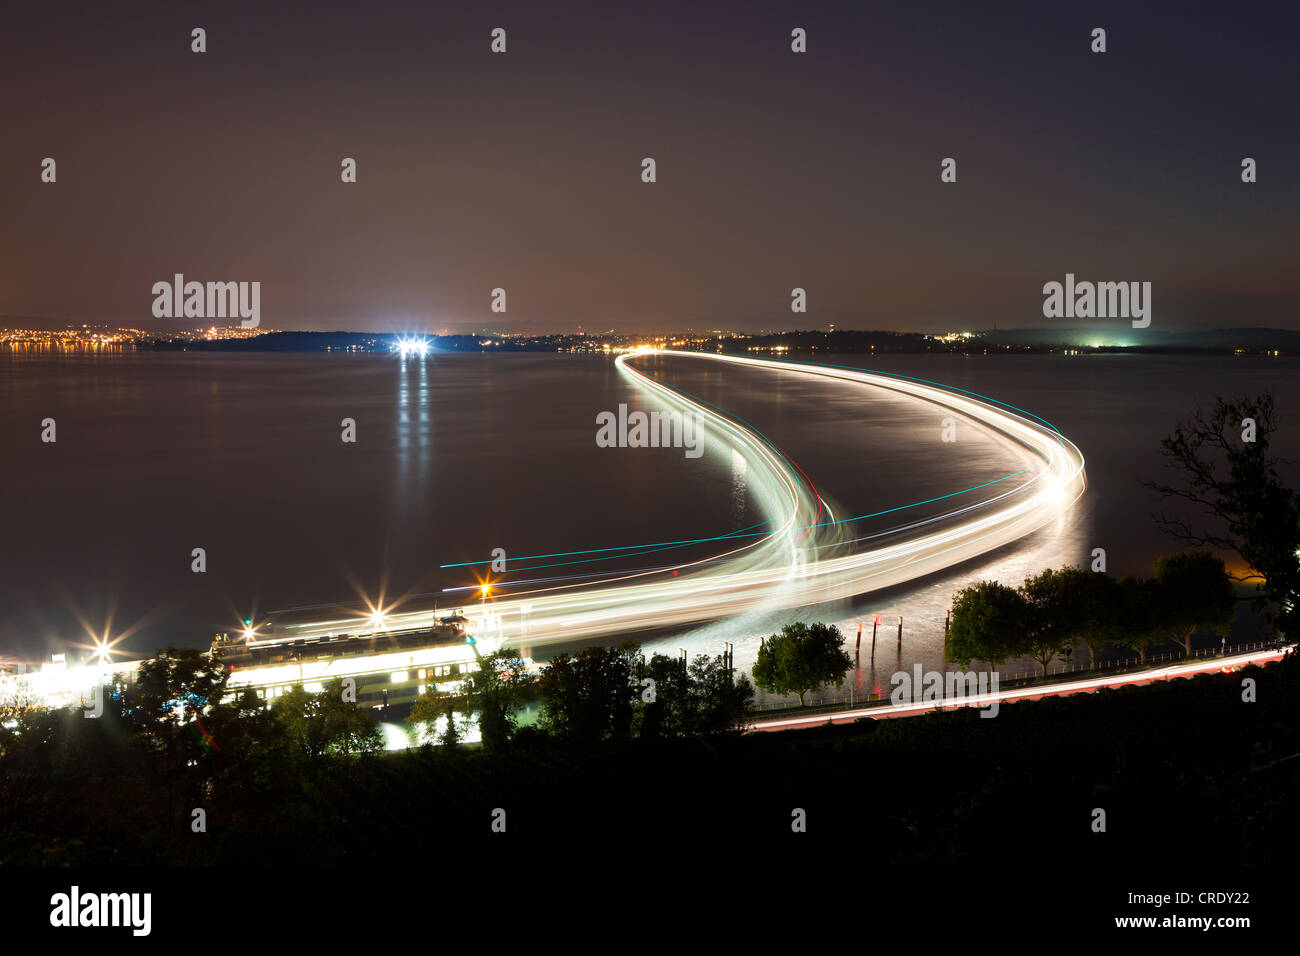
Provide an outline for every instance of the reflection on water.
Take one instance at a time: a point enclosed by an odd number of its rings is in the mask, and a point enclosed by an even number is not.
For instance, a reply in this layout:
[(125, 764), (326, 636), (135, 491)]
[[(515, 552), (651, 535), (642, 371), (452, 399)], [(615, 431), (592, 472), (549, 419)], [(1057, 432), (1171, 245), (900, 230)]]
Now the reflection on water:
[(732, 466), (731, 477), (731, 496), (732, 502), (731, 515), (733, 523), (736, 528), (744, 527), (741, 523), (747, 506), (748, 496), (746, 480), (747, 464), (744, 457), (739, 450), (732, 448), (730, 453)]
[[(355, 600), (354, 580), (374, 596), (387, 576), (394, 596), (472, 584), (485, 565), (446, 570), (439, 565), (488, 560), (498, 546), (522, 569), (524, 556), (725, 534), (760, 522), (742, 458), (730, 453), (687, 459), (675, 449), (602, 450), (593, 443), (595, 414), (639, 398), (603, 357), (534, 355), (324, 356), (178, 353), (0, 355), (0, 439), (8, 457), (0, 475), (0, 500), (7, 502), (5, 548), (0, 550), (0, 652), (34, 658), (84, 636), (79, 616), (100, 628), (112, 607), (115, 630), (143, 621), (125, 647), (140, 655), (170, 642), (205, 647), (214, 632), (275, 608)], [(1014, 546), (912, 586), (829, 606), (708, 623), (651, 642), (650, 651), (717, 654), (731, 640), (739, 668), (751, 667), (760, 638), (793, 619), (825, 620), (838, 624), (852, 643), (858, 625), (883, 616), (873, 672), (867, 648), (843, 695), (870, 693), (900, 666), (942, 670), (943, 618), (955, 589), (984, 576), (1015, 584), (1044, 567), (1088, 563), (1093, 548), (1105, 547), (1112, 574), (1148, 573), (1155, 555), (1176, 548), (1150, 520), (1155, 503), (1139, 481), (1161, 475), (1160, 438), (1217, 394), (1251, 394), (1272, 387), (1282, 410), (1300, 408), (1300, 378), (1295, 360), (1082, 356), (842, 358), (840, 363), (923, 377), (999, 398), (1048, 418), (1079, 446), (1087, 459), (1089, 491), (1059, 523)], [(941, 444), (936, 410), (866, 389), (839, 389), (788, 374), (701, 375), (680, 359), (665, 370), (682, 387), (750, 421), (804, 469), (840, 515), (871, 514), (967, 487), (1023, 467), (1019, 457), (975, 429), (959, 429), (956, 444)], [(590, 570), (560, 560), (534, 562), (533, 578)], [(860, 535), (912, 520), (903, 512), (851, 527)], [(41, 445), (36, 424), (49, 415), (58, 421), (58, 444)], [(1280, 435), (1278, 454), (1300, 459), (1300, 432)], [(208, 572), (190, 572), (191, 548), (207, 549)], [(357, 420), (357, 443), (339, 441), (343, 418)], [(901, 653), (896, 640), (897, 616), (905, 618)]]
[[(1083, 498), (1052, 525), (1013, 545), (922, 581), (848, 601), (709, 624), (647, 643), (647, 652), (717, 655), (724, 641), (734, 641), (737, 667), (751, 668), (762, 638), (799, 619), (837, 624), (852, 655), (859, 623), (864, 634), (859, 667), (851, 670), (842, 689), (808, 696), (809, 702), (858, 699), (873, 694), (889, 696), (891, 675), (919, 663), (924, 670), (944, 671), (944, 621), (955, 591), (978, 580), (997, 580), (1012, 587), (1047, 567), (1090, 566), (1094, 548), (1104, 548), (1112, 575), (1149, 574), (1155, 557), (1181, 547), (1158, 530), (1151, 513), (1171, 506), (1156, 502), (1140, 481), (1163, 474), (1160, 440), (1198, 407), (1212, 404), (1214, 394), (1256, 393), (1272, 387), (1281, 403), (1300, 404), (1300, 362), (1117, 356), (1067, 359), (1055, 356), (977, 358), (901, 356), (888, 360), (841, 356), (836, 363), (932, 379), (993, 397), (1047, 418), (1084, 451), (1090, 487)], [(707, 397), (760, 427), (809, 473), (840, 514), (862, 514), (925, 497), (928, 489), (956, 490), (1015, 469), (1032, 467), (1033, 462), (959, 424), (959, 441), (945, 446), (937, 441), (941, 416), (921, 405), (902, 406), (886, 398), (843, 389), (830, 397), (814, 382), (791, 375), (777, 388), (730, 381), (743, 395), (716, 386)], [(1259, 640), (1260, 619), (1245, 610), (1239, 615), (1232, 641)], [(999, 668), (1006, 678), (1038, 671), (1032, 660), (1011, 660)], [(1278, 454), (1290, 457), (1300, 452), (1300, 434), (1279, 435)], [(869, 642), (876, 614), (882, 618), (873, 662)], [(775, 706), (784, 701), (759, 692), (759, 706)], [(904, 619), (900, 649), (898, 617)]]
[[(429, 382), (430, 360), (417, 357), (403, 357), (398, 359), (396, 414), (397, 465), (396, 469), (397, 487), (394, 501), (401, 505), (408, 520), (419, 520), (428, 514), (428, 502), (432, 487), (431, 473), (433, 458), (432, 415)], [(402, 516), (395, 515), (394, 520), (400, 520)]]

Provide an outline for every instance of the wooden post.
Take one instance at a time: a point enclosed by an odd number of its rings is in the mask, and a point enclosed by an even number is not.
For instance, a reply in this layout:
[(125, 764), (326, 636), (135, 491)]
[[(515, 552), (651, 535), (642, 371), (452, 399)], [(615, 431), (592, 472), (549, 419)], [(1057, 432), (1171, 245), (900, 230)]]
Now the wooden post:
[(903, 619), (901, 615), (899, 616), (898, 633), (898, 650), (901, 651), (901, 647), (903, 626)]
[(860, 655), (860, 648), (863, 626), (861, 622), (859, 622), (857, 632), (855, 647), (855, 666), (859, 663)]
[(881, 620), (880, 615), (875, 615), (873, 625), (873, 630), (871, 656), (872, 661), (874, 661), (877, 631)]

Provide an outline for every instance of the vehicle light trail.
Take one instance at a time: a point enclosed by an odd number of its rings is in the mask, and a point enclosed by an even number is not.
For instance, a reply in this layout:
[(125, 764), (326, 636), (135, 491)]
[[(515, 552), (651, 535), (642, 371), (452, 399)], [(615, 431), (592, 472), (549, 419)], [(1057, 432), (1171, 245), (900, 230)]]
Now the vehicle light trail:
[(795, 715), (754, 720), (746, 728), (747, 732), (785, 730), (849, 722), (865, 717), (880, 719), (909, 716), (964, 707), (983, 708), (995, 704), (1098, 691), (1105, 688), (1145, 684), (1175, 678), (1190, 678), (1202, 674), (1229, 673), (1248, 666), (1275, 663), (1294, 651), (1290, 647), (1251, 652), (1231, 657), (1187, 661), (1160, 668), (1081, 679), (1076, 679), (963, 696), (861, 707), (817, 715)]

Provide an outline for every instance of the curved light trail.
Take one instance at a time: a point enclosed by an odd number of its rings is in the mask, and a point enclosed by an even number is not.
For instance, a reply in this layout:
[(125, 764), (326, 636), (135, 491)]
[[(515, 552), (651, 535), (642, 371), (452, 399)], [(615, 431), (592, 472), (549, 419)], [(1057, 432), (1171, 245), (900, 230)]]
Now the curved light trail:
[[(652, 401), (667, 409), (696, 415), (706, 448), (741, 458), (746, 484), (765, 520), (757, 525), (714, 537), (600, 549), (623, 556), (656, 553), (711, 542), (729, 548), (719, 554), (635, 571), (534, 580), (538, 586), (466, 608), (480, 650), (583, 640), (730, 617), (743, 612), (785, 609), (841, 599), (896, 585), (946, 568), (1015, 541), (1060, 517), (1085, 489), (1084, 462), (1080, 451), (1051, 425), (1027, 412), (929, 382), (848, 368), (791, 363), (716, 354), (643, 350), (618, 357), (616, 367)], [(1022, 471), (946, 495), (866, 515), (838, 517), (800, 468), (755, 429), (712, 405), (662, 383), (634, 366), (639, 357), (657, 354), (823, 378), (837, 387), (885, 389), (938, 407), (978, 424), (1025, 460)], [(339, 611), (323, 619), (249, 630), (252, 647), (345, 634), (357, 636), (429, 629), (430, 611), (400, 612), (372, 608), (369, 616)], [(87, 699), (92, 687), (134, 670), (137, 662), (103, 662), (93, 665), (45, 670), (19, 678), (0, 677), (0, 697), (16, 696), (55, 703)], [(990, 497), (884, 531), (852, 537), (853, 523), (963, 496), (984, 488), (997, 489)], [(385, 656), (320, 660), (312, 664), (312, 680), (417, 665), (416, 654), (406, 651)], [(305, 680), (304, 663), (241, 670), (241, 681)], [(465, 655), (463, 646), (418, 651), (433, 663)], [(582, 556), (595, 552), (572, 552), (535, 558)], [(1002, 483), (1025, 475), (1020, 485)]]
[[(759, 610), (773, 610), (831, 601), (893, 586), (946, 568), (1018, 540), (1060, 517), (1085, 489), (1084, 460), (1077, 447), (1047, 423), (1030, 414), (924, 381), (847, 368), (798, 364), (736, 356), (645, 349), (618, 357), (615, 366), (653, 401), (669, 410), (696, 414), (710, 454), (720, 448), (739, 453), (745, 464), (747, 482), (764, 514), (766, 531), (707, 539), (737, 546), (711, 557), (639, 571), (615, 573), (594, 582), (562, 584), (519, 592), (464, 609), (482, 649), (591, 639), (645, 629), (701, 622)], [(655, 354), (819, 377), (839, 387), (878, 387), (943, 408), (981, 426), (1025, 459), (1024, 482), (981, 501), (878, 535), (852, 539), (848, 533), (852, 522), (875, 516), (837, 517), (804, 473), (761, 434), (701, 400), (670, 387), (635, 367), (636, 359)], [(368, 623), (353, 616), (285, 626), (265, 643), (343, 633), (393, 632), (429, 626), (430, 612), (388, 612)], [(643, 553), (661, 548), (646, 544)]]

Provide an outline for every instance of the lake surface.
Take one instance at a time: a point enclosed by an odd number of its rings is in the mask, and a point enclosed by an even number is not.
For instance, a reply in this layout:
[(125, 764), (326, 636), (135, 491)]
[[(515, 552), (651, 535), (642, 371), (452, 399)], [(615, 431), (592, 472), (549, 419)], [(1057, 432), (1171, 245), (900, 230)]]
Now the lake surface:
[[(6, 452), (0, 482), (5, 508), (0, 564), (0, 654), (34, 660), (108, 629), (129, 657), (169, 644), (206, 646), (214, 633), (281, 608), (431, 595), (451, 608), (487, 566), (440, 569), (439, 565), (487, 561), (499, 547), (534, 579), (654, 566), (658, 556), (521, 558), (725, 535), (765, 520), (731, 454), (715, 446), (694, 460), (678, 448), (602, 449), (594, 441), (598, 411), (651, 406), (606, 356), (436, 354), (423, 361), (382, 355), (277, 355), (129, 352), (88, 356), (0, 352), (0, 439)], [(787, 620), (812, 617), (841, 624), (851, 639), (858, 622), (884, 615), (877, 672), (856, 673), (844, 693), (888, 692), (888, 674), (900, 665), (942, 669), (942, 621), (955, 589), (990, 576), (1013, 585), (1044, 567), (1087, 563), (1101, 546), (1115, 575), (1149, 573), (1155, 556), (1178, 548), (1151, 520), (1160, 505), (1140, 482), (1163, 475), (1160, 438), (1216, 396), (1275, 391), (1283, 419), (1277, 452), (1300, 460), (1300, 362), (1291, 359), (1136, 356), (837, 356), (827, 362), (917, 377), (987, 395), (1046, 418), (1083, 450), (1089, 489), (1068, 514), (1024, 542), (905, 588), (827, 606), (705, 624), (675, 635), (652, 635), (649, 650), (719, 653), (723, 639), (735, 642), (737, 665), (749, 668), (761, 637)], [(939, 409), (874, 390), (837, 386), (793, 374), (728, 367), (682, 356), (644, 362), (647, 371), (746, 420), (796, 461), (840, 515), (872, 514), (970, 487), (1021, 468), (1003, 445), (959, 423), (956, 442), (941, 442)], [(859, 534), (899, 524), (902, 516), (864, 522)], [(40, 442), (44, 418), (56, 419), (57, 443)], [(206, 573), (191, 571), (192, 548), (206, 550)], [(1244, 616), (1235, 636), (1246, 640), (1260, 625)], [(345, 417), (356, 421), (356, 442), (340, 440)], [(904, 617), (903, 651), (895, 651), (899, 614)], [(672, 561), (710, 548), (673, 550)]]

